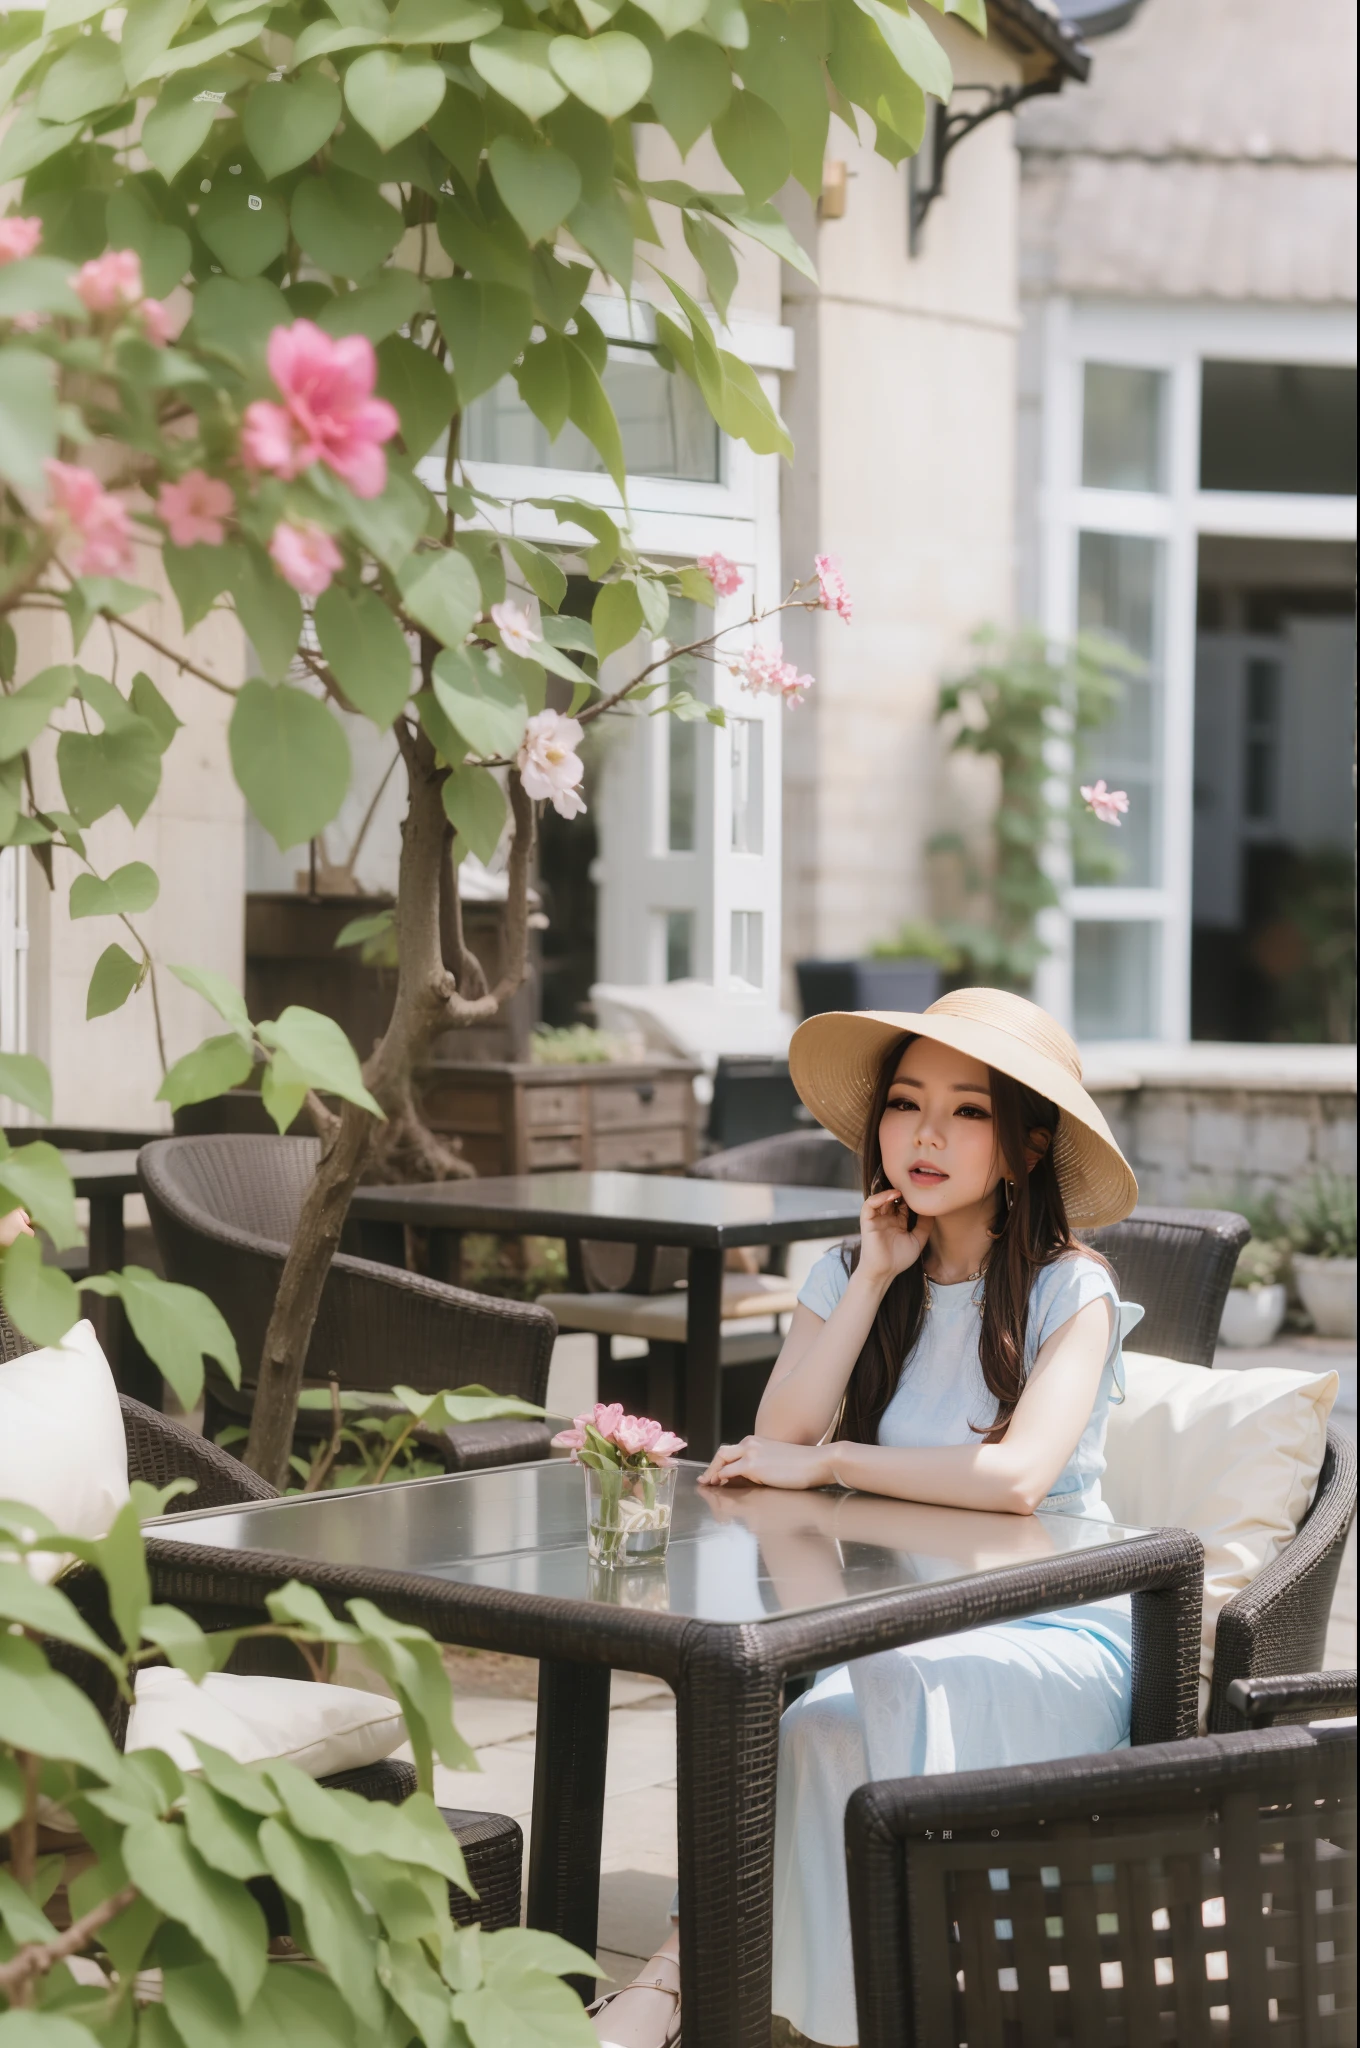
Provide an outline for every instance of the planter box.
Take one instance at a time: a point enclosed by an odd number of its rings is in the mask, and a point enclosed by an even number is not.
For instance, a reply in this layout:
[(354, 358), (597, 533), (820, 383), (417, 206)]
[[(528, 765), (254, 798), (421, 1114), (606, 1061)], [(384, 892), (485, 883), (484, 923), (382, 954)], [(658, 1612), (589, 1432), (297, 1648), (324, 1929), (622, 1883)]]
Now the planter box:
[(832, 1010), (913, 1012), (925, 1009), (940, 994), (941, 970), (936, 962), (923, 959), (867, 959), (798, 961), (796, 971), (802, 1013), (805, 1018)]
[(1230, 1289), (1224, 1305), (1220, 1328), (1220, 1341), (1231, 1348), (1262, 1349), (1271, 1343), (1281, 1327), (1287, 1307), (1287, 1290), (1283, 1284), (1278, 1283), (1258, 1287)]
[(1295, 1253), (1292, 1264), (1299, 1294), (1318, 1334), (1325, 1337), (1355, 1339), (1357, 1332), (1356, 1294), (1357, 1280), (1357, 1258), (1326, 1258)]
[(432, 1129), (459, 1137), (465, 1157), (479, 1175), (492, 1176), (560, 1170), (682, 1170), (693, 1162), (697, 1149), (697, 1106), (692, 1085), (698, 1067), (677, 1061), (548, 1066), (521, 1062), (454, 1062), (436, 1058), (418, 1076), (424, 1117)]

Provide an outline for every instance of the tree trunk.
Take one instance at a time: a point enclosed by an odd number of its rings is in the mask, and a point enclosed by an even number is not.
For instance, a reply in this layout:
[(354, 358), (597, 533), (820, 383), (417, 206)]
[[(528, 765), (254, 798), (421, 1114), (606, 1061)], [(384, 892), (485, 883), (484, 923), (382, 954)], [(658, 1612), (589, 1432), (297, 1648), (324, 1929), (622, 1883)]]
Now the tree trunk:
[(412, 1092), (414, 1071), (435, 1035), (451, 1026), (488, 1020), (524, 977), (527, 949), (527, 883), (534, 836), (534, 809), (513, 771), (509, 782), (514, 831), (507, 880), (507, 973), (492, 991), (481, 977), (475, 997), (464, 994), (458, 984), (468, 978), (465, 959), (447, 967), (441, 942), (441, 868), (447, 864), (448, 829), (441, 794), (443, 780), (428, 739), (420, 732), (404, 741), (410, 803), (403, 827), (395, 921), (398, 962), (397, 990), (390, 1025), (363, 1069), (365, 1082), (382, 1107), (389, 1125), (378, 1126), (370, 1113), (346, 1102), (307, 1191), (266, 1332), (244, 1461), (271, 1484), (284, 1487), (308, 1348), (326, 1279), (354, 1190), (359, 1183), (378, 1131), (391, 1128), (398, 1142), (421, 1127)]

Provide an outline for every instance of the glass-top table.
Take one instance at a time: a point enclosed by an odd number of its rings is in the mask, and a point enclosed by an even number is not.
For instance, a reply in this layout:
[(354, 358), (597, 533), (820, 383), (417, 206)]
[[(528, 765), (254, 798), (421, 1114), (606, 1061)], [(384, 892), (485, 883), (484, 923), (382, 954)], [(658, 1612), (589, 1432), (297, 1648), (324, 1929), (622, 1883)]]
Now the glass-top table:
[(1134, 1741), (1168, 1740), (1195, 1732), (1203, 1551), (1188, 1531), (1144, 1532), (1069, 1516), (984, 1514), (848, 1493), (699, 1488), (700, 1464), (681, 1465), (673, 1537), (665, 1565), (609, 1572), (586, 1555), (583, 1475), (565, 1459), (420, 1481), (167, 1516), (146, 1526), (155, 1597), (198, 1609), (218, 1627), (260, 1610), (267, 1592), (296, 1577), (337, 1603), (360, 1594), (444, 1641), (538, 1657), (540, 1678), (528, 1897), (529, 1922), (595, 1950), (611, 1667), (651, 1672), (677, 1693), (678, 1806), (686, 2048), (752, 2048), (769, 2040), (775, 1763), (785, 1678), (924, 1638), (1122, 1593), (1134, 1595)]
[(349, 1213), (368, 1226), (411, 1225), (431, 1232), (432, 1271), (440, 1278), (460, 1279), (457, 1242), (465, 1232), (526, 1234), (683, 1248), (689, 1252), (682, 1416), (663, 1418), (683, 1432), (696, 1456), (711, 1457), (720, 1438), (721, 1316), (723, 1259), (729, 1249), (845, 1236), (857, 1231), (862, 1199), (854, 1190), (735, 1182), (624, 1172), (549, 1173), (357, 1189)]

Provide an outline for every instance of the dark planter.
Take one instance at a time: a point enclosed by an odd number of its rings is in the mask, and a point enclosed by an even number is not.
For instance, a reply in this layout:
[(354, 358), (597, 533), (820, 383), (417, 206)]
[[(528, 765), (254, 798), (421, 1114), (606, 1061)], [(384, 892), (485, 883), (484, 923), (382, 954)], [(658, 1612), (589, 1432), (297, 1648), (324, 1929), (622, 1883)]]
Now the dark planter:
[(805, 1018), (833, 1010), (859, 1011), (920, 1012), (940, 994), (941, 972), (938, 962), (921, 958), (884, 959), (865, 958), (846, 960), (808, 960), (797, 962), (796, 970), (802, 1014)]
[(713, 1145), (722, 1150), (810, 1126), (812, 1119), (794, 1089), (787, 1059), (759, 1056), (737, 1055), (718, 1058), (706, 1135)]

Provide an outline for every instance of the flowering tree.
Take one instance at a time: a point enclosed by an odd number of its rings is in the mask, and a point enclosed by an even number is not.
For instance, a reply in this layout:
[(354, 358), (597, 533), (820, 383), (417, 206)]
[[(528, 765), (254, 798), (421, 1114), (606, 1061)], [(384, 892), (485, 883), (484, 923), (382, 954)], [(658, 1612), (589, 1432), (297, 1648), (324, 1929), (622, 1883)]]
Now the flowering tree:
[[(156, 899), (157, 876), (140, 860), (103, 876), (87, 858), (85, 831), (116, 807), (135, 823), (151, 803), (178, 721), (145, 673), (125, 688), (87, 666), (89, 645), (155, 646), (208, 688), (231, 692), (231, 766), (250, 808), (283, 850), (315, 837), (337, 815), (351, 772), (338, 706), (394, 732), (409, 786), (393, 926), (398, 970), (391, 1026), (362, 1068), (336, 1025), (303, 1009), (252, 1022), (234, 988), (189, 964), (169, 969), (217, 1008), (225, 1029), (170, 1068), (161, 1094), (177, 1106), (222, 1092), (264, 1062), (263, 1098), (282, 1130), (307, 1101), (324, 1143), (266, 1339), (248, 1458), (270, 1480), (284, 1477), (303, 1363), (324, 1277), (359, 1175), (439, 1176), (461, 1164), (420, 1122), (412, 1077), (437, 1033), (491, 1017), (523, 975), (536, 805), (579, 814), (583, 727), (642, 697), (669, 649), (606, 691), (600, 666), (644, 632), (662, 641), (673, 599), (731, 594), (735, 573), (721, 558), (681, 567), (644, 558), (629, 535), (622, 440), (603, 380), (607, 342), (583, 301), (589, 283), (653, 295), (661, 363), (694, 385), (722, 430), (762, 453), (793, 451), (756, 377), (664, 263), (663, 227), (677, 221), (721, 321), (738, 280), (734, 238), (755, 240), (810, 276), (811, 266), (770, 201), (791, 174), (817, 193), (830, 113), (871, 119), (879, 152), (895, 163), (920, 144), (928, 96), (948, 97), (949, 64), (906, 0), (403, 0), (136, 0), (105, 18), (102, 0), (50, 0), (45, 13), (9, 17), (0, 33), (0, 181), (23, 181), (0, 235), (0, 618), (0, 823), (6, 843), (69, 849), (82, 864), (70, 909), (122, 921), (91, 982), (89, 1014), (105, 1014), (157, 979), (133, 920)], [(465, 410), (506, 376), (553, 438), (569, 421), (590, 440), (619, 492), (620, 514), (565, 496), (549, 500), (561, 545), (542, 548), (516, 536), (514, 506), (471, 487), (458, 453)], [(107, 1279), (157, 1362), (190, 1393), (205, 1351), (233, 1367), (229, 1335), (201, 1302), (130, 1271)], [(137, 614), (152, 593), (134, 578), (156, 548), (187, 631), (218, 605), (235, 610), (259, 670), (239, 688), (151, 636)], [(508, 871), (508, 970), (492, 987), (462, 936), (455, 863), (502, 847)], [(76, 1316), (70, 1285), (22, 1237), (6, 1255), (0, 1286), (19, 1326), (49, 1340)], [(60, 1244), (75, 1239), (69, 1187), (50, 1148), (30, 1144), (0, 1161), (0, 1194), (28, 1206)], [(745, 686), (796, 702), (807, 687), (753, 610), (740, 652), (704, 640), (685, 650), (729, 662)], [(653, 123), (685, 154), (708, 133), (732, 182), (722, 192), (640, 175), (636, 136)], [(72, 658), (31, 674), (12, 627), (33, 610), (68, 614)], [(781, 604), (850, 609), (836, 566), (824, 557)], [(0, 1087), (44, 1113), (51, 1091), (37, 1064), (8, 1057)], [(563, 615), (569, 560), (598, 586), (590, 623)], [(58, 793), (32, 751), (53, 726)], [(981, 0), (931, 0), (983, 30)], [(658, 708), (703, 715), (681, 692)]]

